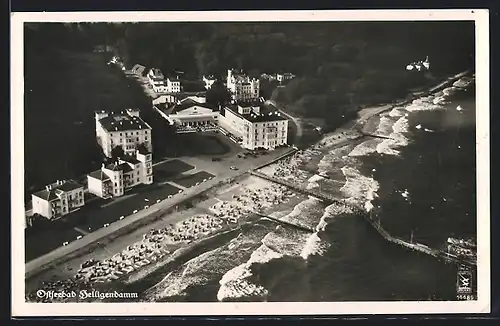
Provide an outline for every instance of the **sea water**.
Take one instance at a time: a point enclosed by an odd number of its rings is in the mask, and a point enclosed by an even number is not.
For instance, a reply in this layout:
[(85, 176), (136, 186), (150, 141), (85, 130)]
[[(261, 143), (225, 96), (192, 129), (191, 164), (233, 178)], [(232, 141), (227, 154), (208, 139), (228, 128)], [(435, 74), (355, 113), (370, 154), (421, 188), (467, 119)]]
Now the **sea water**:
[[(143, 289), (142, 301), (185, 301), (196, 302), (219, 301), (347, 301), (408, 300), (455, 300), (456, 266), (444, 263), (424, 254), (414, 252), (387, 242), (364, 220), (345, 207), (328, 206), (313, 198), (309, 198), (295, 206), (293, 210), (282, 218), (318, 230), (313, 234), (264, 220), (237, 235), (230, 241), (224, 240), (171, 271), (165, 271), (163, 278), (152, 287)], [(395, 236), (441, 249), (449, 236), (463, 237), (474, 236), (476, 232), (475, 147), (475, 101), (473, 90), (461, 91), (450, 88), (440, 96), (420, 99), (405, 107), (396, 108), (380, 117), (378, 133), (391, 139), (371, 139), (324, 154), (317, 167), (318, 172), (330, 174), (334, 180), (323, 178), (310, 178), (308, 187), (341, 194), (366, 211), (372, 210), (382, 226)], [(343, 184), (337, 185), (343, 177)]]

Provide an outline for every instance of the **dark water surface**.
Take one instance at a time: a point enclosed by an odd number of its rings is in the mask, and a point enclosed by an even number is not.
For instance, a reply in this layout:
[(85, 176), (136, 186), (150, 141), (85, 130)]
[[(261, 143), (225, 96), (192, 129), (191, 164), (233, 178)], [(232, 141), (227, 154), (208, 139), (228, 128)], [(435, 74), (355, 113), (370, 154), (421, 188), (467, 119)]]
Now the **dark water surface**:
[[(453, 97), (451, 102), (441, 110), (413, 112), (409, 114), (409, 127), (405, 135), (410, 140), (408, 146), (399, 148), (400, 156), (373, 154), (360, 158), (361, 166), (356, 167), (365, 175), (374, 177), (379, 183), (378, 197), (373, 203), (380, 207), (375, 211), (381, 220), (381, 225), (392, 234), (408, 240), (413, 232), (413, 240), (434, 247), (443, 247), (448, 236), (467, 237), (476, 234), (475, 133), (475, 101), (471, 94), (464, 92)], [(250, 281), (264, 287), (268, 292), (267, 296), (242, 298), (237, 301), (327, 301), (456, 300), (456, 265), (447, 264), (425, 254), (413, 252), (387, 242), (360, 216), (347, 215), (332, 218), (328, 223), (326, 230), (320, 237), (326, 249), (319, 254), (309, 255), (306, 259), (295, 253), (260, 264), (252, 264)], [(213, 244), (208, 250), (216, 249), (206, 257), (191, 264), (189, 277), (180, 276), (175, 280), (180, 284), (193, 284), (177, 294), (164, 297), (160, 301), (185, 301), (196, 302), (217, 301), (217, 293), (220, 287), (219, 281), (228, 270), (245, 262), (250, 254), (238, 253), (236, 261), (228, 265), (226, 261), (231, 252), (225, 239), (219, 245)], [(255, 243), (253, 250), (260, 245), (262, 235), (256, 236), (251, 228), (243, 232), (243, 236)], [(277, 225), (263, 221), (259, 225), (259, 233), (274, 232)], [(303, 236), (299, 234), (282, 237), (284, 246), (289, 246)], [(303, 218), (318, 220), (322, 212), (322, 207), (317, 213), (304, 212)], [(410, 194), (406, 200), (401, 193), (405, 190)], [(169, 279), (165, 281), (169, 286), (175, 282)], [(459, 105), (463, 107), (461, 111), (454, 109)], [(242, 250), (238, 247), (231, 250)]]

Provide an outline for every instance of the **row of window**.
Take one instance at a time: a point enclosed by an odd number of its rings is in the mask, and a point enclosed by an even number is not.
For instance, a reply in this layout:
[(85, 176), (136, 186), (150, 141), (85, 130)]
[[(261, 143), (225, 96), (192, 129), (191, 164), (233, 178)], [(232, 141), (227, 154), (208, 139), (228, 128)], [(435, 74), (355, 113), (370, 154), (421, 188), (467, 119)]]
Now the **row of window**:
[[(114, 190), (114, 193), (115, 195), (118, 194), (120, 189), (116, 188)], [(148, 182), (150, 182), (152, 177), (148, 177)], [(139, 177), (138, 179), (137, 177), (137, 183), (141, 182), (140, 181)], [(133, 184), (133, 182), (132, 182), (128, 183), (126, 184), (129, 185)], [(115, 182), (115, 187), (116, 187), (116, 183)]]
[[(128, 135), (133, 136), (134, 134), (133, 130), (132, 132), (125, 132), (125, 133), (120, 132), (119, 135), (122, 136), (123, 136), (124, 133), (126, 135), (124, 136), (130, 136)], [(144, 133), (147, 134), (148, 134), (149, 130), (144, 130)], [(136, 131), (136, 135), (138, 135), (141, 133), (138, 131)]]

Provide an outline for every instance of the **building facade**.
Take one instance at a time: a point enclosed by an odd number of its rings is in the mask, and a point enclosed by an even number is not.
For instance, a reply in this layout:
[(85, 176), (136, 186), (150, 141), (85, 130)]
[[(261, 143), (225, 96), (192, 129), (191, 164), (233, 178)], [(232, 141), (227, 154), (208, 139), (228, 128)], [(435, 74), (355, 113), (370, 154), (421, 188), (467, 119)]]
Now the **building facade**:
[(150, 69), (147, 75), (148, 80), (154, 92), (162, 93), (163, 92), (167, 92), (167, 86), (164, 75), (163, 74), (160, 69), (154, 68)]
[(285, 73), (281, 74), (277, 74), (276, 77), (277, 81), (281, 83), (292, 79), (295, 77), (292, 73)]
[(166, 83), (166, 92), (171, 93), (179, 93), (182, 91), (182, 87), (180, 79), (177, 77), (173, 78), (167, 78)]
[(51, 220), (55, 220), (76, 210), (83, 206), (84, 206), (84, 187), (72, 180), (68, 180), (66, 181), (57, 181), (57, 182), (46, 186), (45, 189), (33, 194), (32, 197), (33, 214), (38, 214)]
[(259, 79), (253, 78), (252, 79), (241, 71), (237, 71), (230, 69), (227, 76), (227, 87), (231, 94), (233, 100), (238, 101), (251, 101), (259, 98), (260, 84)]
[(96, 135), (97, 141), (102, 148), (106, 157), (111, 157), (112, 150), (116, 146), (121, 146), (126, 155), (134, 155), (138, 145), (143, 144), (149, 152), (152, 152), (152, 143), (151, 134), (152, 128), (140, 118), (139, 110), (135, 109), (127, 109), (119, 112), (111, 112), (101, 111), (95, 112), (96, 130)]
[(88, 184), (88, 191), (93, 194), (99, 197), (104, 198), (118, 197), (123, 195), (126, 191), (140, 184), (153, 184), (152, 157), (152, 153), (141, 153), (137, 150), (135, 157), (128, 155), (118, 159), (113, 163), (107, 165), (103, 164), (100, 170), (92, 172), (87, 176)]
[(218, 124), (219, 112), (207, 106), (203, 97), (192, 96), (183, 99), (172, 105), (166, 105), (162, 106), (158, 105), (153, 107), (172, 125), (175, 125), (177, 129), (177, 133), (186, 133), (190, 132), (214, 130), (218, 129)]
[(234, 104), (227, 106), (221, 110), (219, 120), (219, 125), (237, 138), (242, 147), (252, 150), (261, 148), (271, 150), (287, 144), (288, 130), (288, 120), (276, 111), (263, 113), (259, 104)]

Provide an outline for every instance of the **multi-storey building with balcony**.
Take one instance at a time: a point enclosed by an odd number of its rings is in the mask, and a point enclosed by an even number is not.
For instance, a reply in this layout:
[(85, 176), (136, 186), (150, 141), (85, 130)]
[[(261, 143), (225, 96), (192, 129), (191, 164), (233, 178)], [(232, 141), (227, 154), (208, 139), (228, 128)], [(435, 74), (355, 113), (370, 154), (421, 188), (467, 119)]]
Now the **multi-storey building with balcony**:
[(102, 148), (106, 157), (110, 157), (114, 147), (121, 146), (125, 154), (130, 155), (134, 155), (140, 143), (145, 146), (149, 152), (152, 152), (152, 143), (151, 134), (152, 128), (140, 118), (138, 109), (127, 109), (119, 112), (111, 112), (101, 111), (95, 112), (96, 130), (97, 141)]
[(252, 150), (260, 148), (269, 149), (273, 149), (287, 144), (288, 130), (288, 119), (276, 111), (270, 111), (264, 112), (260, 102), (246, 103), (241, 102), (229, 105), (220, 110), (219, 125), (238, 139), (241, 146), (248, 149)]
[(149, 83), (153, 89), (154, 92), (162, 93), (163, 92), (167, 92), (167, 84), (164, 76), (160, 69), (154, 68), (149, 70), (147, 76)]
[(88, 191), (93, 194), (102, 198), (120, 197), (128, 190), (139, 184), (153, 184), (152, 153), (143, 153), (136, 151), (135, 157), (131, 156), (126, 156), (119, 158), (114, 162), (107, 165), (103, 164), (100, 170), (94, 171), (87, 176), (88, 184)]
[(182, 86), (181, 81), (178, 76), (174, 77), (170, 77), (166, 79), (166, 92), (171, 93), (180, 93), (182, 90)]
[(64, 181), (57, 181), (57, 182), (46, 186), (45, 189), (33, 194), (32, 195), (32, 199), (33, 213), (43, 216), (51, 220), (55, 220), (76, 210), (83, 206), (84, 206), (84, 191), (83, 186), (72, 180), (68, 180)]

